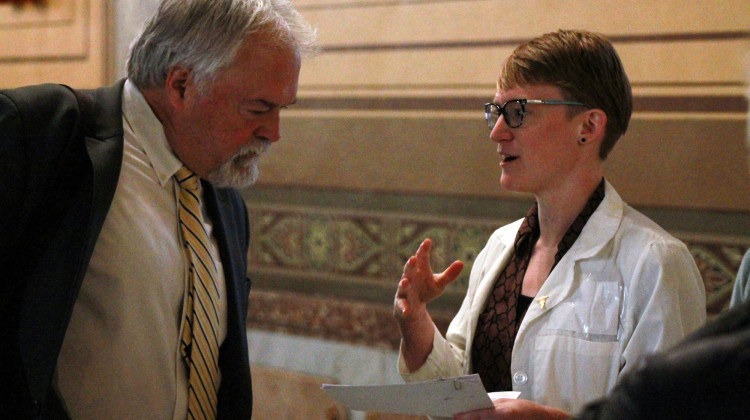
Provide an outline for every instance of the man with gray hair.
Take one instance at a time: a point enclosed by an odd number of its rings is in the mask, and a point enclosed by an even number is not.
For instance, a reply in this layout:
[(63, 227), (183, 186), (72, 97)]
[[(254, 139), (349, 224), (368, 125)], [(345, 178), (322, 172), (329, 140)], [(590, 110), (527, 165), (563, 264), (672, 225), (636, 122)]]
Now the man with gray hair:
[(51, 84), (0, 91), (0, 262), (4, 268), (0, 288), (0, 408), (8, 418), (70, 418), (251, 419), (252, 397), (245, 322), (250, 282), (246, 276), (249, 233), (247, 210), (237, 189), (251, 185), (258, 176), (257, 160), (279, 137), (279, 111), (295, 102), (302, 57), (315, 53), (315, 33), (287, 0), (163, 0), (131, 47), (127, 79), (97, 90), (78, 90)]

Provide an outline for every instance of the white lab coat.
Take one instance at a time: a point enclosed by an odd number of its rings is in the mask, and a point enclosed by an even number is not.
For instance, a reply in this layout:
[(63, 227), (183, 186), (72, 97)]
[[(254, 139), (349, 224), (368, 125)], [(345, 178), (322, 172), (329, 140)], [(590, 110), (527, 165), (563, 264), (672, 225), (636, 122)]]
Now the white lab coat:
[[(606, 181), (604, 199), (590, 218), (576, 241), (552, 271), (537, 295), (537, 299), (546, 296), (544, 307), (535, 299), (522, 320), (513, 348), (511, 367), (513, 390), (522, 392), (520, 397), (575, 413), (588, 401), (604, 395), (613, 387), (620, 376), (634, 367), (641, 356), (670, 346), (706, 322), (705, 291), (701, 276), (687, 247), (650, 220), (623, 202), (612, 186)], [(424, 365), (414, 372), (408, 372), (403, 357), (399, 356), (399, 369), (406, 382), (442, 378), (471, 373), (471, 347), (478, 318), (497, 278), (508, 262), (513, 251), (516, 234), (521, 224), (520, 220), (496, 230), (473, 264), (466, 296), (459, 311), (449, 326), (445, 339), (436, 329), (432, 351)]]

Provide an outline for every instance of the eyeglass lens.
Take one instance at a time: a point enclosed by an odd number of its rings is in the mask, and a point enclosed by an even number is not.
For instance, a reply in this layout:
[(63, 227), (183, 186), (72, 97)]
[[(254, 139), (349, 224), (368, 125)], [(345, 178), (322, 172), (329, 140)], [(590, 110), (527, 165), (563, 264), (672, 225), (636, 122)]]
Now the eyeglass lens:
[(524, 107), (520, 100), (512, 100), (507, 102), (501, 107), (493, 103), (489, 103), (485, 105), (485, 117), (489, 128), (493, 129), (499, 118), (500, 114), (502, 114), (507, 125), (511, 128), (519, 127), (523, 123)]

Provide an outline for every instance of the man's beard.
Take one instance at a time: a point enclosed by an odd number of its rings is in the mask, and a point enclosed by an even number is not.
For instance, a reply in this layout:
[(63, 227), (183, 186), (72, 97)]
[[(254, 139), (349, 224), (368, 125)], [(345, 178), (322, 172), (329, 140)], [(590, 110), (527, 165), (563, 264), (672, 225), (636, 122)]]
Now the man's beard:
[(257, 181), (259, 174), (258, 163), (260, 159), (260, 155), (270, 147), (271, 143), (269, 140), (257, 140), (256, 142), (243, 146), (217, 169), (213, 171), (207, 176), (207, 180), (217, 187), (227, 187), (242, 188), (249, 187)]

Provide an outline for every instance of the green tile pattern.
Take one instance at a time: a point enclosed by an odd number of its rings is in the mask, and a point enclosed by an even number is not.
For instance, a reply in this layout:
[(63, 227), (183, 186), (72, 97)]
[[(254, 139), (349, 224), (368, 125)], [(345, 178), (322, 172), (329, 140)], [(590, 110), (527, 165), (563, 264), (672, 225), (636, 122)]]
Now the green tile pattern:
[[(504, 199), (391, 193), (368, 191), (345, 191), (302, 188), (256, 187), (243, 192), (250, 214), (252, 235), (249, 256), (249, 275), (254, 283), (254, 290), (300, 293), (328, 298), (372, 303), (387, 307), (392, 304), (393, 295), (405, 262), (426, 236), (432, 238), (434, 245), (432, 256), (434, 269), (442, 269), (457, 258), (467, 264), (458, 280), (453, 283), (442, 297), (431, 303), (432, 308), (450, 312), (458, 308), (465, 292), (471, 265), (493, 231), (498, 227), (523, 217), (532, 203), (527, 199)], [(706, 284), (708, 316), (713, 316), (726, 308), (742, 255), (750, 246), (750, 213), (658, 208), (639, 208), (642, 212), (687, 243)]]
[(421, 217), (414, 215), (354, 212), (348, 210), (304, 207), (294, 208), (254, 204), (250, 210), (252, 237), (250, 253), (250, 269), (284, 269), (304, 274), (324, 275), (328, 274), (368, 283), (392, 284), (400, 275), (405, 262), (416, 250), (423, 239), (428, 237), (433, 240), (432, 262), (435, 269), (443, 268), (456, 259), (462, 259), (467, 265), (459, 279), (449, 287), (457, 292), (465, 290), (472, 262), (493, 231), (507, 221), (441, 219), (427, 216)]

